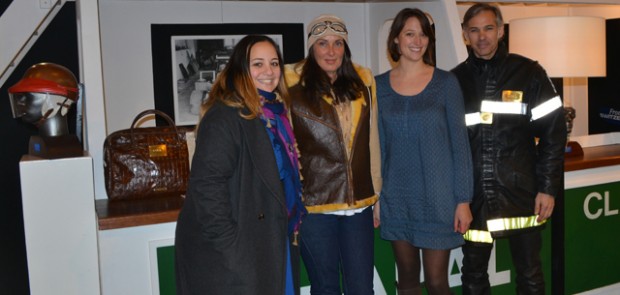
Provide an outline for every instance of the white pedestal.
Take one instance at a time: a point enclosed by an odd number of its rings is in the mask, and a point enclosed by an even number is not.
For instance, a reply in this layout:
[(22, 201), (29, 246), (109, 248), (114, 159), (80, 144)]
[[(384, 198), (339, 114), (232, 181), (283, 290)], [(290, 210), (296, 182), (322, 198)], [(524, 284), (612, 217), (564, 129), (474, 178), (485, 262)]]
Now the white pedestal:
[(56, 294), (71, 295), (100, 294), (96, 216), (94, 201), (93, 160), (89, 156), (49, 160), (24, 156), (20, 162), (20, 167), (24, 225), (30, 288), (31, 294)]

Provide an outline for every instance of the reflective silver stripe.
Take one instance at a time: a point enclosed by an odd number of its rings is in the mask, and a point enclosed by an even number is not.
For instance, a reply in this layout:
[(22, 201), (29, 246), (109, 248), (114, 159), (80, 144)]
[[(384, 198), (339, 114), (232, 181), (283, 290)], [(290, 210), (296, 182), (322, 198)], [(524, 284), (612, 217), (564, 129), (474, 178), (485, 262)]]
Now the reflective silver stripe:
[(490, 232), (500, 231), (507, 230), (520, 229), (538, 226), (543, 224), (547, 221), (537, 222), (537, 216), (535, 215), (533, 216), (524, 217), (502, 218), (490, 220), (487, 220), (487, 227)]
[(481, 123), (481, 119), (480, 112), (475, 112), (477, 113), (470, 113), (465, 115), (465, 118), (466, 126), (470, 126), (474, 125), (479, 124)]
[(501, 114), (514, 114), (525, 115), (527, 112), (527, 104), (518, 102), (503, 102), (483, 100), (481, 107), (481, 112), (487, 112)]
[(536, 120), (550, 113), (560, 107), (562, 107), (562, 102), (560, 96), (555, 96), (536, 107), (531, 110), (532, 114), (532, 116), (531, 121)]
[(493, 120), (493, 114), (488, 112), (478, 112), (474, 113), (466, 114), (465, 118), (466, 122), (466, 126), (470, 126), (480, 124), (492, 124)]

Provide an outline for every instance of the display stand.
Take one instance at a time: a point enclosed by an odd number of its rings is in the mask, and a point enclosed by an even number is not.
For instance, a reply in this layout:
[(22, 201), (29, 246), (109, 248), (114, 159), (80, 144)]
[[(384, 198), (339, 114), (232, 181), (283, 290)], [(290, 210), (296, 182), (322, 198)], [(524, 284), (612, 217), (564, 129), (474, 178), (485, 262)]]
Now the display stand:
[(20, 160), (20, 168), (24, 227), (30, 288), (31, 294), (47, 294), (80, 295), (101, 294), (100, 290), (98, 256), (97, 225), (96, 221), (93, 174), (93, 159), (88, 156), (48, 160), (26, 155)]

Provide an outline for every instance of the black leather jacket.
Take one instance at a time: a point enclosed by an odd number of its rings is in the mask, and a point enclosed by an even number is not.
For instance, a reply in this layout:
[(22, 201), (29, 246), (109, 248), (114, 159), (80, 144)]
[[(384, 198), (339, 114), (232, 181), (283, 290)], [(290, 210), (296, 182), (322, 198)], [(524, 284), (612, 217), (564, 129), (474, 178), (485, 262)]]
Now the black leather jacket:
[(536, 194), (540, 192), (556, 196), (563, 190), (563, 178), (564, 154), (567, 132), (561, 100), (543, 68), (536, 62), (521, 56), (508, 53), (505, 47), (501, 45), (494, 57), (489, 60), (478, 59), (471, 52), (468, 59), (452, 70), (458, 78), (464, 95), (469, 135), (474, 166), (475, 189), (471, 208), (474, 219), (470, 228), (471, 232), (465, 235), (467, 240), (481, 242), (489, 242), (488, 240), (470, 239), (467, 235), (476, 232), (492, 237), (508, 236), (512, 233), (543, 228), (535, 220), (534, 211)]

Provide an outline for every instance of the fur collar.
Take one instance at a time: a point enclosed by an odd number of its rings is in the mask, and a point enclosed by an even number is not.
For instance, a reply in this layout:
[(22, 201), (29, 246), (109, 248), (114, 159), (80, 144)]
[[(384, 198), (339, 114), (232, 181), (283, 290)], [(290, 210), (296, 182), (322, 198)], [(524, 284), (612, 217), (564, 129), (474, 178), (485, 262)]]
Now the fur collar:
[[(306, 60), (302, 60), (302, 61), (295, 64), (286, 64), (284, 73), (288, 86), (290, 87), (294, 86), (298, 84), (300, 80), (301, 71)], [(372, 86), (374, 78), (373, 79), (372, 73), (369, 69), (354, 63), (353, 65), (356, 71), (366, 86), (368, 87)]]

